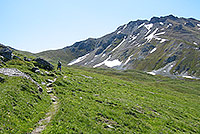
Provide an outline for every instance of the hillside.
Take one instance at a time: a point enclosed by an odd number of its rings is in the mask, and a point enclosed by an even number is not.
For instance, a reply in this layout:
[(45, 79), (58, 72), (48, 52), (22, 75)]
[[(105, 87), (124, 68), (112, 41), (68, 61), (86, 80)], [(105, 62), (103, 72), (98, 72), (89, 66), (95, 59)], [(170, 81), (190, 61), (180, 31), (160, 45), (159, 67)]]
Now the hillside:
[(96, 68), (97, 67), (110, 68), (114, 68), (122, 70), (131, 69), (136, 69), (148, 72), (151, 72), (151, 74), (174, 75), (182, 76), (199, 77), (200, 75), (200, 58), (200, 21), (192, 18), (179, 18), (172, 15), (161, 17), (154, 17), (149, 20), (142, 20), (132, 21), (127, 24), (121, 26), (117, 28), (117, 30), (111, 33), (100, 38), (90, 38), (86, 40), (74, 43), (72, 46), (69, 46), (59, 50), (49, 51), (36, 54), (54, 62), (61, 60), (69, 65), (76, 65)]
[(131, 133), (200, 133), (200, 103), (199, 99), (200, 95), (200, 84), (199, 80), (181, 79), (171, 79), (167, 77), (159, 76), (153, 76), (141, 71), (131, 70), (120, 71), (112, 69), (91, 68), (79, 67), (63, 67), (62, 72), (53, 69), (49, 70), (42, 68), (45, 66), (38, 66), (34, 57), (30, 57), (26, 55), (19, 54), (18, 51), (13, 50), (13, 57), (9, 60), (4, 59), (0, 61), (1, 65), (0, 70), (0, 120), (0, 133), (34, 133), (41, 128), (41, 133)]

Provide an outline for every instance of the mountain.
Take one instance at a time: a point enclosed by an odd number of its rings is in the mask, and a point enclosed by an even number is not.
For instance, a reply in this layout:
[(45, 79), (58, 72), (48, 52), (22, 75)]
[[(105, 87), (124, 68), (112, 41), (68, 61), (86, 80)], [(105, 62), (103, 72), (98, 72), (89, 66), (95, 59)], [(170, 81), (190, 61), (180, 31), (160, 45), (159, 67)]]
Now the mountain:
[(137, 69), (149, 72), (154, 75), (155, 74), (171, 75), (172, 74), (179, 75), (187, 77), (196, 76), (200, 76), (200, 21), (192, 18), (181, 18), (170, 15), (169, 16), (159, 17), (154, 17), (149, 20), (142, 20), (132, 21), (127, 24), (121, 26), (117, 28), (117, 30), (111, 33), (100, 38), (90, 38), (86, 40), (78, 42), (72, 45), (59, 50), (48, 51), (42, 52), (37, 54), (37, 56), (41, 56), (46, 58), (52, 61), (60, 60), (69, 65), (75, 65), (91, 67), (95, 68), (97, 67), (110, 68), (114, 68), (122, 70), (131, 69)]

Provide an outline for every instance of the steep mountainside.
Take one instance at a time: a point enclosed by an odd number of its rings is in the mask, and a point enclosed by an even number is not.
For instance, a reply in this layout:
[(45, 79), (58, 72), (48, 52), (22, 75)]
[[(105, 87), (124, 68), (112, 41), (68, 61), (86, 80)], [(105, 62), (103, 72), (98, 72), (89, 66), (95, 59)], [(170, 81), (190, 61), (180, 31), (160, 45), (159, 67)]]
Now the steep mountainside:
[(172, 15), (162, 17), (153, 17), (150, 21), (146, 20), (142, 20), (132, 21), (122, 26), (118, 27), (116, 31), (97, 39), (90, 38), (86, 40), (80, 42), (76, 42), (74, 45), (66, 47), (60, 50), (42, 52), (36, 55), (43, 56), (49, 58), (53, 57), (53, 60), (57, 60), (59, 59), (66, 63), (71, 62), (67, 65), (78, 65), (96, 68), (97, 67), (105, 67), (103, 68), (111, 67), (124, 70), (125, 69), (137, 69), (145, 71), (152, 71), (151, 74), (159, 74), (168, 75), (173, 74), (185, 76), (191, 75), (194, 76), (200, 76), (200, 21), (196, 20), (192, 18), (187, 19), (185, 18), (179, 18)]

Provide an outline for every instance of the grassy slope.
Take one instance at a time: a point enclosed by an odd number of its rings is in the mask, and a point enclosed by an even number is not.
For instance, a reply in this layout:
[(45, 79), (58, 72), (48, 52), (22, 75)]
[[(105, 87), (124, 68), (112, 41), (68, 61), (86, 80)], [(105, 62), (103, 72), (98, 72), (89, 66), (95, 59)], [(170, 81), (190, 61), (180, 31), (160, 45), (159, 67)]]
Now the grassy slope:
[[(0, 76), (4, 78), (6, 82), (0, 83), (0, 133), (27, 133), (32, 131), (38, 121), (45, 116), (45, 114), (49, 109), (49, 108), (51, 101), (49, 96), (45, 91), (46, 91), (45, 86), (42, 86), (44, 91), (45, 92), (41, 93), (39, 92), (37, 86), (29, 80), (25, 78), (21, 77), (11, 77), (0, 74)], [(52, 78), (46, 75), (42, 75), (33, 73), (30, 69), (34, 66), (32, 62), (27, 62), (19, 60), (12, 60), (7, 62), (7, 65), (2, 67), (11, 68), (18, 68), (19, 70), (24, 72), (28, 74), (36, 81), (41, 84), (41, 82), (45, 82), (46, 79), (51, 78), (52, 80)], [(39, 69), (43, 72), (46, 70)], [(18, 56), (23, 56), (19, 54), (18, 54)]]
[[(158, 133), (162, 132), (167, 133), (200, 133), (200, 103), (199, 99), (200, 93), (200, 85), (199, 81), (185, 80), (175, 80), (160, 76), (152, 76), (142, 72), (130, 70), (124, 71), (119, 71), (108, 69), (75, 68), (63, 67), (62, 73), (57, 72), (58, 80), (54, 83), (54, 87), (56, 95), (59, 99), (59, 107), (58, 111), (43, 133), (129, 133)], [(20, 77), (8, 77), (0, 74), (6, 80), (4, 83), (0, 83), (0, 106), (1, 110), (0, 115), (0, 133), (22, 133), (31, 132), (34, 128), (38, 120), (44, 117), (50, 106), (50, 98), (45, 92), (41, 94), (37, 92), (37, 87), (32, 83), (30, 81)], [(7, 67), (16, 68), (28, 74), (39, 83), (43, 82), (47, 79), (53, 79), (51, 76), (36, 74), (30, 71), (33, 66), (33, 62), (26, 62), (18, 60), (14, 60), (7, 62)], [(39, 69), (43, 72), (46, 70)], [(45, 86), (42, 87), (45, 91)], [(24, 55), (17, 55), (22, 57)]]
[[(67, 132), (72, 133), (147, 133), (157, 133), (161, 132), (168, 133), (185, 133), (183, 132), (192, 133), (200, 133), (199, 119), (200, 117), (200, 105), (199, 97), (200, 93), (199, 88), (200, 86), (199, 81), (179, 80), (174, 80), (159, 76), (153, 76), (137, 71), (130, 71), (122, 72), (100, 69), (83, 69), (65, 68), (63, 72), (63, 76), (57, 80), (55, 87), (57, 95), (60, 101), (60, 107), (58, 112), (54, 119), (44, 132), (45, 133), (63, 133)], [(92, 78), (87, 78), (84, 76), (91, 76)]]
[(59, 60), (64, 64), (68, 65), (66, 64), (68, 63), (74, 59), (75, 59), (75, 58), (69, 49), (64, 49), (66, 50), (62, 49), (57, 49), (59, 50), (51, 50), (42, 52), (35, 54), (35, 56), (44, 58), (45, 59), (50, 62), (55, 63), (59, 62), (57, 61)]

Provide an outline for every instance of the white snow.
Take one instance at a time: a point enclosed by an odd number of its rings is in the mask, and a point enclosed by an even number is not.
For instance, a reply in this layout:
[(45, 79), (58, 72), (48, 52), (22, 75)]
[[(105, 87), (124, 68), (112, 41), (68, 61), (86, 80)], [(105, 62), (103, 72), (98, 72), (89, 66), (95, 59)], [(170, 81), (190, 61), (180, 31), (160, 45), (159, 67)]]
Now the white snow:
[(160, 43), (162, 43), (168, 40), (166, 39), (161, 39)]
[(156, 75), (157, 74), (153, 71), (151, 72), (147, 72), (147, 73), (152, 75)]
[(145, 38), (145, 40), (146, 38), (149, 43), (153, 38), (154, 38), (155, 34), (158, 30), (158, 28), (155, 28), (157, 29), (150, 34), (150, 35)]
[(161, 41), (159, 42), (162, 43), (166, 41), (167, 41), (167, 39), (163, 39), (156, 36), (158, 36), (164, 34), (165, 34), (165, 32), (162, 32), (155, 34), (154, 38)]
[(132, 41), (136, 39), (137, 37), (138, 36), (133, 36), (132, 39)]
[(137, 37), (138, 36), (130, 35), (130, 39), (132, 39), (128, 42), (130, 42), (134, 41)]
[(127, 23), (123, 28), (123, 30), (127, 27)]
[(114, 51), (118, 48), (124, 43), (126, 39), (124, 38), (120, 44), (111, 51), (112, 53)]
[(140, 44), (139, 43), (137, 47), (140, 47), (142, 45)]
[(164, 23), (162, 22), (160, 22), (160, 25), (164, 25)]
[(198, 27), (200, 27), (200, 24), (197, 24)]
[(160, 35), (165, 34), (165, 32), (162, 32), (155, 34), (156, 36)]
[(102, 55), (103, 58), (106, 54), (105, 53)]
[(171, 24), (167, 24), (169, 25), (165, 28), (168, 28), (173, 25)]
[(144, 23), (142, 23), (142, 24), (138, 26), (138, 29), (146, 24)]
[(96, 55), (94, 56), (95, 58), (99, 56), (100, 55)]
[(144, 35), (146, 36), (152, 31), (150, 30)]
[(193, 79), (193, 77), (191, 76), (181, 76), (185, 78)]
[(151, 24), (144, 25), (149, 31), (153, 26), (152, 22)]
[(131, 55), (131, 57), (130, 55), (126, 61), (125, 61), (124, 65), (126, 65), (130, 60), (133, 55)]
[(152, 53), (156, 51), (157, 49), (158, 48), (155, 48), (149, 52)]
[(112, 57), (110, 55), (106, 60), (100, 63), (93, 66), (93, 68), (95, 68), (105, 64), (106, 66), (111, 67), (118, 66), (122, 64), (122, 62), (121, 62), (117, 59), (110, 61), (108, 60)]
[(118, 31), (117, 34), (120, 34), (121, 32), (122, 31)]
[(112, 46), (112, 44), (111, 44), (101, 53), (103, 53), (102, 57), (106, 56), (105, 55), (105, 53), (104, 53), (108, 48)]
[(104, 62), (101, 62), (101, 63), (94, 65), (93, 68), (99, 67), (100, 66), (104, 64)]
[(112, 61), (106, 61), (105, 64), (106, 66), (111, 67), (117, 66), (121, 65), (121, 62), (117, 59), (116, 59)]
[(194, 45), (199, 45), (195, 42), (193, 42)]
[(83, 60), (89, 55), (89, 53), (83, 56), (78, 58), (79, 59), (74, 60), (67, 65), (72, 65), (82, 61)]

